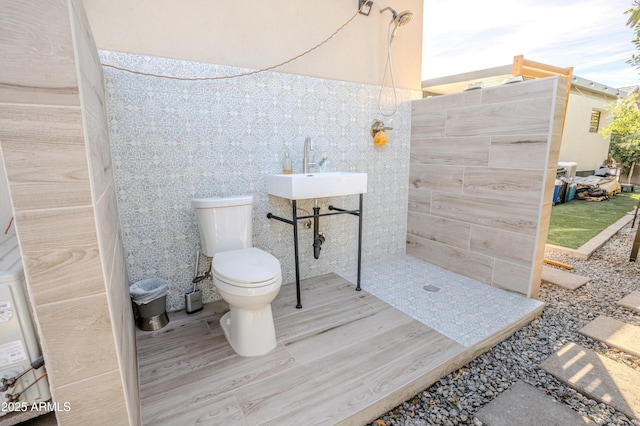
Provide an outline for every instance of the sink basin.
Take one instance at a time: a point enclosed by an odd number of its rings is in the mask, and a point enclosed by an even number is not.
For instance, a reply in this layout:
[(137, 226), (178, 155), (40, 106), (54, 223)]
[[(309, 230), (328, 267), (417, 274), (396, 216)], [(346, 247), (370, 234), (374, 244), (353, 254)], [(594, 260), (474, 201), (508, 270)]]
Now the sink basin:
[(266, 189), (268, 194), (292, 200), (321, 198), (363, 193), (367, 193), (367, 173), (343, 172), (325, 172), (323, 173), (273, 174), (266, 176)]

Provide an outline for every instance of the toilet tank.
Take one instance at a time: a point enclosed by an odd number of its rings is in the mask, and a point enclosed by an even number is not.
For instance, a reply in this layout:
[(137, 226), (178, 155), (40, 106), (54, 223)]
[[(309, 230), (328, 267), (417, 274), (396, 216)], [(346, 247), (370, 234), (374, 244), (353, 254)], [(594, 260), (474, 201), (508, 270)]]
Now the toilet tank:
[(211, 257), (220, 252), (252, 247), (252, 213), (253, 195), (192, 199), (192, 206), (195, 212), (199, 230), (201, 245), (201, 252), (207, 256)]

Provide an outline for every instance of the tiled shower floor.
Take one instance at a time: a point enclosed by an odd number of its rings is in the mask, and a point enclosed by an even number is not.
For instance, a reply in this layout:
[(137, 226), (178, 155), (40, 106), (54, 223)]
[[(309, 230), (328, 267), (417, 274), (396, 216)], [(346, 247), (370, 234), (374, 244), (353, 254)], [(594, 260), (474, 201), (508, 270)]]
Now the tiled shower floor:
[[(498, 289), (427, 263), (406, 254), (371, 265), (362, 265), (361, 284), (362, 288), (389, 304), (466, 347), (473, 346), (543, 305), (540, 301), (530, 299)], [(351, 282), (356, 283), (357, 271), (353, 269), (339, 274)]]

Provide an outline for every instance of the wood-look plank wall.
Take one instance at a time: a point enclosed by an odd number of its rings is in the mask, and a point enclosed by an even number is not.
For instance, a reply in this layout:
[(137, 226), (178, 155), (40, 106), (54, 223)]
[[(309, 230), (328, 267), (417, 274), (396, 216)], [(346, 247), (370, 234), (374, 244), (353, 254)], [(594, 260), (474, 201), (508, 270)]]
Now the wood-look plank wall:
[(407, 223), (407, 253), (431, 263), (490, 285), (535, 298), (538, 292), (561, 137), (566, 79), (554, 77), (417, 100), (412, 103), (412, 120), (408, 216)]
[(104, 96), (103, 74), (81, 0), (28, 0), (19, 2), (0, 0), (2, 11), (1, 20), (0, 54), (7, 59), (0, 68), (0, 143), (8, 180), (29, 294), (34, 309), (53, 399), (60, 404), (69, 403), (70, 410), (56, 412), (59, 425), (101, 424), (140, 425), (140, 416), (135, 331), (131, 309), (111, 161)]

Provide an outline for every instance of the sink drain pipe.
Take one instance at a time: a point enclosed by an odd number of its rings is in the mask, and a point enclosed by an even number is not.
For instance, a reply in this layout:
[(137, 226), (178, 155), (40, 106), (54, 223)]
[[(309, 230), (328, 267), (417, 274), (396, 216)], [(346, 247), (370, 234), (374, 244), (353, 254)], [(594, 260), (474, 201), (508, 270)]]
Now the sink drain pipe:
[(325, 237), (323, 233), (319, 232), (319, 221), (320, 207), (317, 206), (317, 200), (315, 200), (315, 204), (313, 208), (314, 228), (314, 240), (313, 244), (314, 252), (314, 258), (318, 260), (320, 256), (321, 246), (325, 241)]

